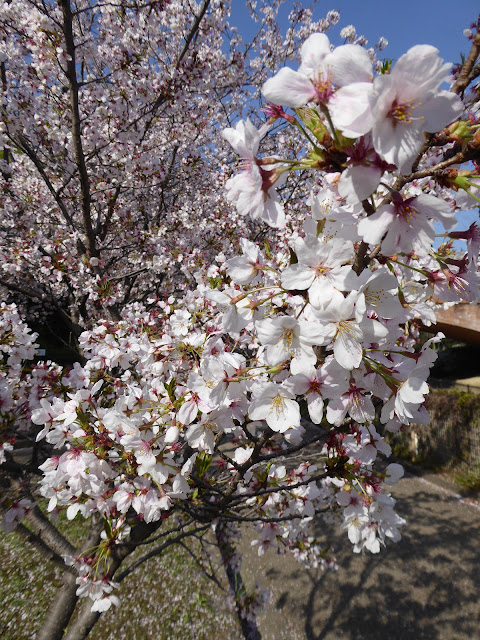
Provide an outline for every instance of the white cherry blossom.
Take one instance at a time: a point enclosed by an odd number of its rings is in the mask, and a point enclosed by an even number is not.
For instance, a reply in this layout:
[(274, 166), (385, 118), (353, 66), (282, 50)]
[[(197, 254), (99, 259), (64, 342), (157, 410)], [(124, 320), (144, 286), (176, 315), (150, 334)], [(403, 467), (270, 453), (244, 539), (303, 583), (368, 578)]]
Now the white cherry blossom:
[(266, 383), (262, 388), (251, 404), (249, 411), (249, 417), (254, 420), (265, 420), (270, 428), (274, 431), (282, 433), (293, 427), (298, 427), (300, 424), (300, 412), (298, 404), (295, 400), (295, 395), (283, 385), (274, 383)]
[(373, 119), (372, 136), (373, 145), (378, 154), (388, 162), (396, 165), (401, 173), (408, 174), (423, 144), (423, 132), (436, 132), (460, 116), (463, 108), (460, 99), (454, 94), (439, 88), (442, 83), (448, 79), (451, 65), (443, 63), (436, 48), (428, 45), (416, 45), (400, 58), (393, 68), (391, 73), (378, 76), (374, 81), (371, 99)]
[(299, 262), (286, 268), (282, 274), (282, 285), (287, 289), (308, 290), (309, 300), (313, 307), (320, 308), (329, 304), (332, 299), (339, 300), (343, 297), (340, 292), (344, 290), (350, 290), (355, 285), (356, 277), (351, 267), (347, 263), (352, 259), (353, 247), (350, 243), (335, 239), (325, 242), (315, 237), (310, 236), (304, 239), (300, 238), (295, 242), (295, 251)]

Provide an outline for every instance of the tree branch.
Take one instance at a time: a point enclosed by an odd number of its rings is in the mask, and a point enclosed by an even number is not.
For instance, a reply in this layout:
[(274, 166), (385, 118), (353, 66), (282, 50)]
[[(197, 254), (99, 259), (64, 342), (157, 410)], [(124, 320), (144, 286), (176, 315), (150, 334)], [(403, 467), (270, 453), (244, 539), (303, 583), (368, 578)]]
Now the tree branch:
[(210, 4), (210, 0), (205, 0), (199, 13), (195, 20), (193, 25), (185, 41), (184, 47), (183, 47), (179, 57), (176, 64), (177, 69), (187, 52), (189, 47), (192, 40), (199, 28), (201, 22)]
[(78, 555), (78, 551), (58, 530), (48, 519), (36, 505), (33, 509), (28, 512), (26, 518), (34, 527), (37, 531), (39, 536), (46, 545), (56, 554), (61, 557), (65, 555), (69, 555), (74, 556)]
[(187, 537), (192, 536), (201, 531), (204, 531), (211, 526), (210, 523), (195, 529), (183, 532), (174, 538), (171, 538), (158, 547), (140, 557), (119, 575), (116, 580), (117, 582), (121, 582), (139, 566), (151, 558), (159, 555), (170, 546), (177, 543), (181, 540)]
[[(227, 514), (222, 514), (220, 518), (222, 520), (226, 520), (240, 522), (264, 523), (268, 523), (285, 522), (298, 519), (304, 519), (314, 517), (303, 514), (294, 514), (286, 516), (272, 517), (250, 517), (238, 516)], [(315, 510), (313, 515), (317, 515), (323, 513), (330, 510), (328, 507), (323, 509)]]
[(72, 568), (66, 566), (62, 557), (58, 554), (49, 546), (45, 542), (40, 535), (28, 529), (23, 523), (19, 523), (15, 530), (43, 554), (64, 570), (72, 574), (76, 577), (78, 576), (77, 572)]
[[(194, 22), (192, 28), (186, 38), (183, 48), (175, 65), (175, 69), (178, 69), (183, 59), (187, 52), (192, 40), (199, 28), (201, 22), (210, 4), (210, 0), (205, 0), (199, 13)], [(145, 127), (142, 137), (142, 141), (148, 132), (152, 124), (158, 108), (166, 101), (166, 95), (162, 92), (153, 104), (150, 110), (151, 117)]]
[[(472, 46), (469, 54), (463, 65), (459, 75), (451, 90), (454, 93), (463, 95), (463, 93), (473, 78), (472, 74), (475, 74), (474, 67), (480, 53), (480, 31), (478, 31), (473, 37)], [(480, 29), (480, 14), (477, 23), (478, 28)]]
[(76, 50), (73, 32), (73, 17), (69, 0), (60, 0), (63, 14), (63, 29), (67, 53), (69, 57), (67, 61), (67, 77), (69, 84), (72, 115), (72, 136), (76, 163), (79, 175), (81, 194), (83, 226), (87, 239), (89, 254), (95, 257), (97, 253), (95, 236), (92, 225), (91, 214), (91, 197), (89, 180), (82, 143), (81, 123), (79, 105), (79, 87), (76, 72)]
[[(19, 134), (16, 139), (12, 139), (12, 142), (18, 146), (22, 152), (24, 152), (33, 163), (48, 189), (53, 196), (55, 201), (59, 208), (64, 218), (73, 230), (76, 230), (73, 220), (64, 203), (55, 189), (46, 173), (42, 163), (34, 150), (25, 136)], [(82, 242), (83, 250), (85, 249)]]
[[(75, 610), (78, 601), (76, 580), (78, 575), (69, 573), (66, 569), (63, 579), (63, 584), (57, 591), (53, 600), (46, 614), (45, 618), (39, 631), (36, 636), (37, 640), (62, 640), (65, 628), (68, 624)], [(98, 545), (100, 541), (101, 524), (98, 522), (92, 526), (92, 531), (83, 544), (83, 553)], [(75, 551), (75, 556), (79, 553)]]

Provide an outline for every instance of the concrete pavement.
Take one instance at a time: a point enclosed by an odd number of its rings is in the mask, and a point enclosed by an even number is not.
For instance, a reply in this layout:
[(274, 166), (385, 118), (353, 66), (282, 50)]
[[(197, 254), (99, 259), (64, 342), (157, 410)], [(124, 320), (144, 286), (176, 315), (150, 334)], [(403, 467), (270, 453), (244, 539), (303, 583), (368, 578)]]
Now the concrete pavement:
[(433, 476), (416, 477), (408, 473), (391, 492), (397, 500), (397, 512), (407, 520), (400, 543), (390, 543), (380, 554), (357, 555), (353, 553), (348, 538), (334, 525), (317, 521), (316, 532), (334, 545), (339, 566), (338, 571), (306, 570), (291, 557), (272, 554), (259, 558), (250, 546), (247, 534), (242, 544), (244, 554), (243, 573), (247, 581), (255, 579), (271, 591), (269, 610), (259, 619), (263, 640), (432, 640), (480, 640), (480, 503), (460, 498), (455, 488)]

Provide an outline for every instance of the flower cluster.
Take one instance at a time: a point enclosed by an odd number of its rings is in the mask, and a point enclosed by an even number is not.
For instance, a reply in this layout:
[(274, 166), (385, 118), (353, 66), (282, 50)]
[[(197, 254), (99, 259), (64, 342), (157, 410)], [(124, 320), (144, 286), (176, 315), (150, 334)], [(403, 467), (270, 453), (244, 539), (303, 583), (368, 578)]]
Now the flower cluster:
[[(478, 152), (478, 124), (473, 116), (459, 121), (468, 107), (455, 92), (440, 89), (451, 71), (432, 46), (412, 47), (392, 68), (387, 65), (375, 76), (372, 59), (349, 27), (342, 33), (349, 43), (333, 49), (325, 33), (312, 33), (301, 47), (301, 65), (297, 71), (284, 67), (262, 85), (269, 121), (258, 128), (249, 118), (222, 132), (242, 162), (241, 172), (225, 181), (226, 197), (240, 215), (277, 229), (276, 245), (241, 238), (237, 255), (218, 254), (214, 264), (188, 265), (197, 287), (163, 298), (153, 294), (123, 306), (120, 319), (113, 281), (101, 280), (101, 262), (95, 255), (82, 262), (103, 287), (113, 319), (98, 321), (77, 337), (84, 361), (65, 369), (48, 362), (21, 368), (35, 353), (34, 339), (12, 306), (0, 308), (0, 349), (4, 354), (0, 397), (5, 424), (0, 447), (0, 460), (18, 464), (11, 437), (20, 424), (43, 453), (40, 481), (21, 486), (15, 500), (4, 499), (4, 527), (9, 531), (29, 513), (32, 492), (45, 499), (52, 519), (64, 510), (69, 521), (81, 516), (104, 525), (95, 547), (67, 560), (78, 570), (77, 596), (90, 597), (92, 611), (101, 612), (118, 603), (113, 575), (128, 549), (160, 529), (165, 537), (213, 530), (228, 550), (227, 571), (239, 571), (233, 543), (241, 522), (254, 525), (259, 556), (271, 547), (290, 552), (310, 566), (335, 567), (328, 541), (313, 538), (308, 527), (314, 517), (336, 518), (356, 551), (378, 552), (388, 539), (398, 542), (404, 521), (395, 511), (389, 489), (403, 474), (395, 462), (379, 472), (377, 458), (392, 453), (383, 436), (413, 422), (426, 424), (427, 380), (441, 333), (420, 345), (419, 327), (434, 324), (436, 300), (477, 302), (480, 296), (478, 266), (480, 232), (476, 225), (454, 232), (462, 189), (474, 201), (479, 168), (456, 169), (451, 165), (469, 162)], [(284, 195), (297, 171), (303, 176), (301, 190), (288, 192), (297, 205), (286, 208)], [(253, 621), (257, 603), (247, 597), (235, 599), (249, 623)], [(274, 148), (277, 135), (292, 140), (283, 156)], [(68, 266), (57, 256), (54, 269), (60, 283)], [(54, 263), (45, 258), (43, 267), (51, 276)], [(446, 239), (440, 247), (435, 244), (436, 234)], [(138, 136), (143, 145), (148, 129)], [(269, 151), (260, 157), (261, 144)]]

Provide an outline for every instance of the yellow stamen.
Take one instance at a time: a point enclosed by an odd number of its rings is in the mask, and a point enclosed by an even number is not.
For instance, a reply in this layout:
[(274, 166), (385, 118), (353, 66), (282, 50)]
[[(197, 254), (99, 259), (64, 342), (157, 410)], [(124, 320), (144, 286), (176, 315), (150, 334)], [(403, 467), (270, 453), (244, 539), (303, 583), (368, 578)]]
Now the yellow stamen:
[(396, 121), (401, 123), (410, 124), (414, 120), (423, 119), (423, 116), (414, 117), (413, 112), (415, 108), (422, 105), (421, 101), (417, 103), (411, 102), (407, 102), (402, 104), (398, 104), (397, 105), (395, 101), (388, 115)]

